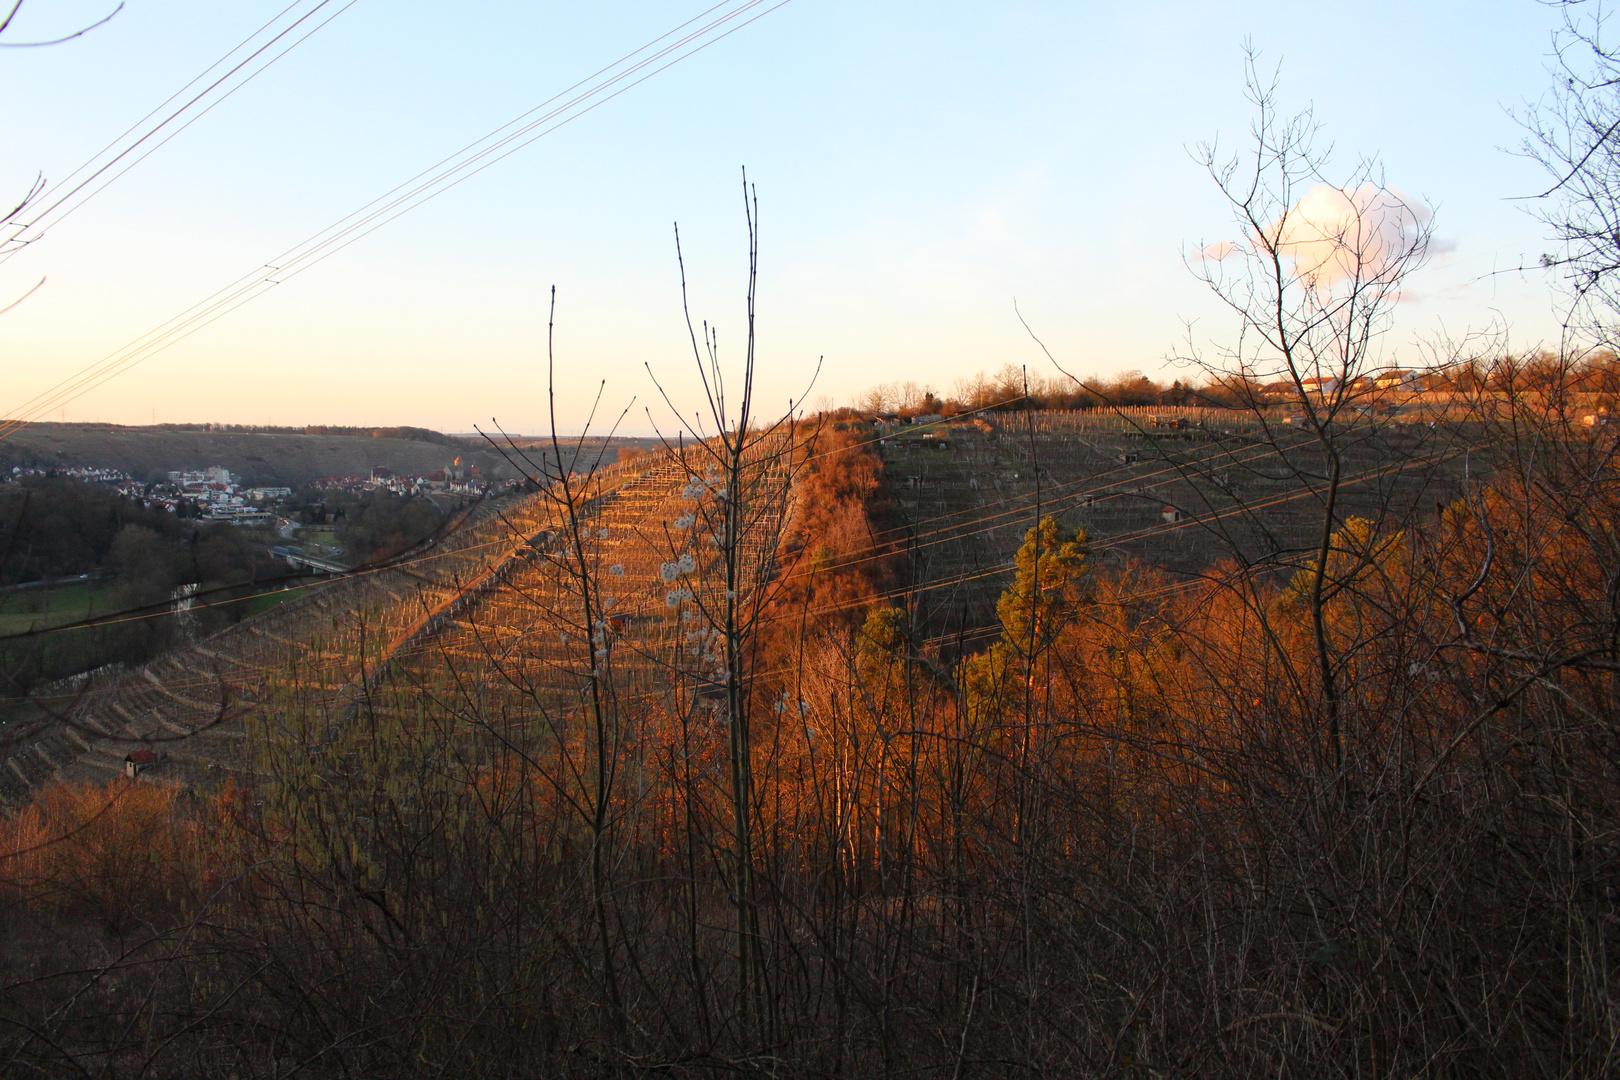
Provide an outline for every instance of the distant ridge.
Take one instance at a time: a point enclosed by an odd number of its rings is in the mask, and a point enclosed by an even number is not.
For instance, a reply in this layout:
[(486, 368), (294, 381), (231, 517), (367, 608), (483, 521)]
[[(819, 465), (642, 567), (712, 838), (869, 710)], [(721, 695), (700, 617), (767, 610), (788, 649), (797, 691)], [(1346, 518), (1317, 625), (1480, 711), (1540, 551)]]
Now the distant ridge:
[(425, 429), (392, 427), (354, 428), (313, 427), (275, 429), (194, 425), (119, 426), (110, 424), (36, 423), (0, 442), (0, 468), (21, 465), (101, 466), (118, 469), (140, 479), (152, 479), (171, 470), (220, 464), (251, 482), (299, 486), (325, 476), (366, 474), (374, 467), (386, 467), (398, 473), (427, 474), (443, 469), (456, 456), (477, 467), (491, 480), (515, 478), (517, 472), (490, 447)]

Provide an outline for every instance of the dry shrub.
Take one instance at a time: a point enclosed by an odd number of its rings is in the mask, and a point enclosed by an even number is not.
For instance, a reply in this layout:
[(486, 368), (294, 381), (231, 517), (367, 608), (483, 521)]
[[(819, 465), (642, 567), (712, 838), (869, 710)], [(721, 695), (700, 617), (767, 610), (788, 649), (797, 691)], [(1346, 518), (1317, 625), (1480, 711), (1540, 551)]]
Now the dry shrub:
[(62, 784), (42, 789), (33, 800), (0, 821), (0, 884), (7, 907), (68, 918), (88, 919), (112, 933), (121, 934), (136, 925), (161, 925), (184, 915), (215, 882), (229, 861), (222, 846), (230, 842), (232, 811), (239, 799), (234, 787), (212, 798), (189, 796), (168, 785), (119, 779), (104, 787)]

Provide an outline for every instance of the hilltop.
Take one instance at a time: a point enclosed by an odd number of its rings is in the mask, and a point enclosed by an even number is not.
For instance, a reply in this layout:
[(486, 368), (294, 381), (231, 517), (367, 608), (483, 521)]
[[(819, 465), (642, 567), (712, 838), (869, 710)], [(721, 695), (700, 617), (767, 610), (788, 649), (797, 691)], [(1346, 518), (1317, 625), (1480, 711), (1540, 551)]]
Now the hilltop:
[[(209, 465), (224, 466), (249, 484), (300, 487), (322, 477), (366, 474), (378, 466), (404, 474), (429, 474), (442, 469), (457, 457), (478, 468), (485, 478), (496, 481), (515, 478), (518, 470), (484, 441), (410, 428), (348, 429), (341, 435), (315, 428), (308, 432), (207, 430), (171, 425), (132, 427), (107, 424), (36, 423), (0, 442), (0, 466), (32, 465), (97, 466), (115, 469), (142, 480), (159, 479), (169, 471)], [(604, 448), (603, 462), (612, 462), (618, 453), (617, 442)]]

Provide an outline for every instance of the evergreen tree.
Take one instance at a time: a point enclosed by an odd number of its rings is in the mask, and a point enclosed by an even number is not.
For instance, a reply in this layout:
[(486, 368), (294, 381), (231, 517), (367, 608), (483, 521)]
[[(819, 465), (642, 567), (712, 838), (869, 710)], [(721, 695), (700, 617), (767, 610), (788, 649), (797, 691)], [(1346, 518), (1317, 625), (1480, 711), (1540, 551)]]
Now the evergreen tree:
[(1048, 515), (1029, 531), (1016, 556), (1016, 575), (1013, 585), (1003, 593), (997, 605), (997, 614), (1002, 625), (1004, 642), (1026, 659), (1034, 658), (1050, 645), (1081, 600), (1086, 571), (1090, 562), (1090, 539), (1083, 526), (1065, 538), (1056, 517)]

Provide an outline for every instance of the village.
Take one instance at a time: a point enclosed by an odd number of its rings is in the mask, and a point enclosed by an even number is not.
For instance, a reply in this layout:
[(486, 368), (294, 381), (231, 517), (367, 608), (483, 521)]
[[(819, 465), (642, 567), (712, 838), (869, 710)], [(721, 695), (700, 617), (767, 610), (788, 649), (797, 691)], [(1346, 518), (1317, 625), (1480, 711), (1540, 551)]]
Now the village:
[[(166, 480), (145, 482), (117, 469), (100, 466), (14, 466), (0, 482), (18, 484), (28, 477), (57, 475), (108, 488), (149, 508), (160, 508), (180, 516), (245, 525), (271, 525), (286, 515), (275, 512), (296, 497), (293, 487), (251, 485), (225, 467), (217, 465), (168, 471)], [(397, 474), (385, 467), (375, 467), (366, 475), (342, 475), (319, 478), (307, 487), (310, 492), (362, 494), (380, 490), (404, 497), (464, 496), (481, 497), (509, 485), (486, 482), (477, 466), (463, 464), (459, 456), (442, 469), (423, 475)]]

